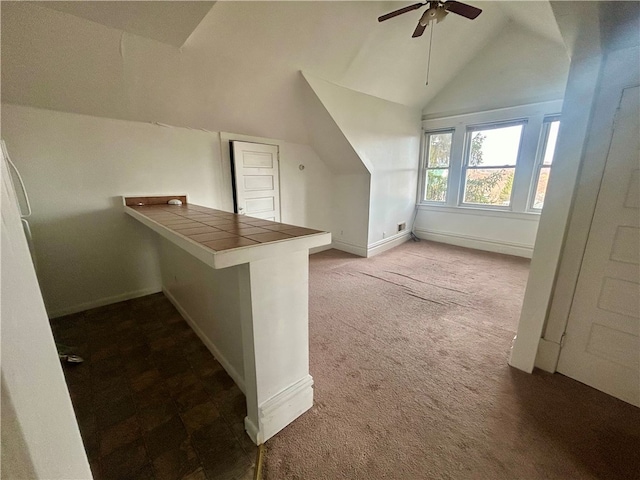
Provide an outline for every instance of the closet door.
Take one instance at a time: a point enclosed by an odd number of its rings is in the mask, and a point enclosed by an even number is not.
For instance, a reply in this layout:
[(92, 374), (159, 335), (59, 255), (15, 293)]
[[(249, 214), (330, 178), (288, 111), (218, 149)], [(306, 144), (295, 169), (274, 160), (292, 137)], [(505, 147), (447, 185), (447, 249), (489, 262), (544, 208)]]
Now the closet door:
[[(640, 161), (640, 89), (637, 68), (626, 68), (626, 82), (611, 78), (616, 70), (607, 64), (603, 76), (602, 89), (617, 88), (619, 104), (614, 121), (613, 132), (582, 263), (558, 365), (559, 372), (640, 407), (640, 268), (639, 264), (640, 244), (640, 194), (639, 183)], [(630, 64), (637, 63), (638, 49), (630, 49)]]
[(273, 145), (233, 141), (231, 150), (232, 154), (232, 167), (234, 183), (234, 197), (235, 213), (246, 215), (253, 217), (280, 222), (280, 203), (279, 178), (278, 147)]

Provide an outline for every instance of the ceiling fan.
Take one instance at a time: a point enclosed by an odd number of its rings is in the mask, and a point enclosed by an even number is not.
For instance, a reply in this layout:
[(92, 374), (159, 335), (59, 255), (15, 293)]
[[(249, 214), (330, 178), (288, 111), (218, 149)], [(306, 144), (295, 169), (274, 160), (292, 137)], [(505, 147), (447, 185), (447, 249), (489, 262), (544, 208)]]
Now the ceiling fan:
[[(413, 38), (422, 36), (427, 26), (432, 22), (438, 23), (442, 21), (450, 11), (451, 12), (472, 20), (478, 17), (482, 11), (481, 9), (464, 3), (453, 0), (442, 1), (440, 0), (422, 2), (407, 6), (378, 17), (378, 21), (382, 22), (403, 14), (420, 8), (424, 6), (428, 6), (427, 10), (423, 13), (412, 35)], [(433, 26), (431, 29), (428, 55), (426, 81), (426, 85), (428, 85), (432, 41), (433, 37)]]
[(378, 18), (379, 22), (385, 21), (400, 15), (420, 8), (424, 6), (428, 5), (428, 9), (422, 15), (412, 36), (414, 38), (421, 36), (430, 22), (435, 20), (438, 23), (443, 20), (448, 13), (451, 12), (473, 20), (479, 16), (482, 10), (476, 7), (460, 2), (452, 0), (444, 1), (437, 0), (435, 1), (429, 1), (413, 4), (383, 15)]

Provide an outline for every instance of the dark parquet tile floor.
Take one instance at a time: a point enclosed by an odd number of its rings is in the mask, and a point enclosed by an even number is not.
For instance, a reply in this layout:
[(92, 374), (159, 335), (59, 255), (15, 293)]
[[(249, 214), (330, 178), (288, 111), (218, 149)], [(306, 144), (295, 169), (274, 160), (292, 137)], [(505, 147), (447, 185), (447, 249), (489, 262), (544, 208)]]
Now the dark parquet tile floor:
[(256, 448), (245, 433), (243, 424), (246, 413), (245, 398), (243, 394), (168, 300), (161, 293), (56, 319), (51, 322), (56, 342), (72, 347), (72, 351), (86, 360), (80, 364), (63, 363), (63, 368), (87, 453), (95, 479), (138, 479), (241, 480), (252, 479)]

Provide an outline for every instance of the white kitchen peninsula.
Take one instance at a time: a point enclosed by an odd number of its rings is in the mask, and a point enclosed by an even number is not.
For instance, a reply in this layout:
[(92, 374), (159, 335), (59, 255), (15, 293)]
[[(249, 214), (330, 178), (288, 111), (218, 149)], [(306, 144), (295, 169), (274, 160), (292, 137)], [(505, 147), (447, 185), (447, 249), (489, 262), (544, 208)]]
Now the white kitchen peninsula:
[[(259, 219), (188, 204), (185, 196), (179, 197), (124, 197), (125, 212), (159, 234), (158, 250), (164, 292), (245, 394), (247, 403), (246, 431), (257, 445), (263, 443), (311, 407), (313, 402), (313, 380), (309, 373), (308, 330), (308, 249), (329, 244), (332, 236), (328, 233)], [(168, 205), (167, 200), (173, 198), (182, 199), (183, 205)]]

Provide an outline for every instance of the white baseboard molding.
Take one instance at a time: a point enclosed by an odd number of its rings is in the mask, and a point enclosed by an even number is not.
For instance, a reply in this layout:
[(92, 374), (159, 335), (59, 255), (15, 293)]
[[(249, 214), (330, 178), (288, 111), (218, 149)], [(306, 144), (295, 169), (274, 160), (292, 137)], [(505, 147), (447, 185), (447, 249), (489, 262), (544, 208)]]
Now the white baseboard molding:
[(327, 245), (316, 247), (309, 249), (309, 254), (313, 254), (328, 250), (332, 248), (332, 245), (330, 244), (328, 245)]
[(551, 373), (555, 373), (557, 368), (561, 348), (560, 344), (541, 338), (538, 347), (535, 363), (535, 367)]
[(477, 237), (446, 232), (439, 232), (415, 228), (414, 232), (416, 236), (422, 239), (464, 247), (474, 249), (487, 251), (523, 257), (527, 258), (531, 258), (533, 253), (533, 246), (529, 245), (507, 242), (501, 242), (494, 240)]
[(309, 375), (306, 376), (269, 399), (259, 406), (258, 413), (258, 425), (251, 419), (247, 416), (245, 419), (245, 428), (248, 434), (255, 444), (259, 445), (264, 443), (297, 418), (313, 406), (313, 378)]
[(372, 257), (402, 244), (410, 239), (410, 231), (403, 231), (392, 236), (373, 243), (368, 246), (367, 257)]
[(363, 257), (367, 257), (368, 249), (364, 247), (344, 242), (336, 241), (334, 240), (331, 245), (331, 249), (332, 248)]
[(163, 288), (163, 292), (164, 294), (187, 322), (202, 341), (207, 347), (212, 354), (238, 386), (243, 393), (245, 393), (245, 387), (244, 376), (239, 373), (221, 353), (214, 343), (206, 336), (196, 322), (167, 289)]
[(245, 430), (253, 442), (258, 446), (266, 442), (262, 438), (260, 434), (258, 427), (247, 415), (244, 420)]
[(86, 302), (72, 306), (48, 311), (48, 315), (50, 319), (72, 314), (112, 304), (161, 292), (163, 290), (159, 287), (152, 287), (150, 288), (142, 289), (113, 296), (102, 298), (94, 301)]

